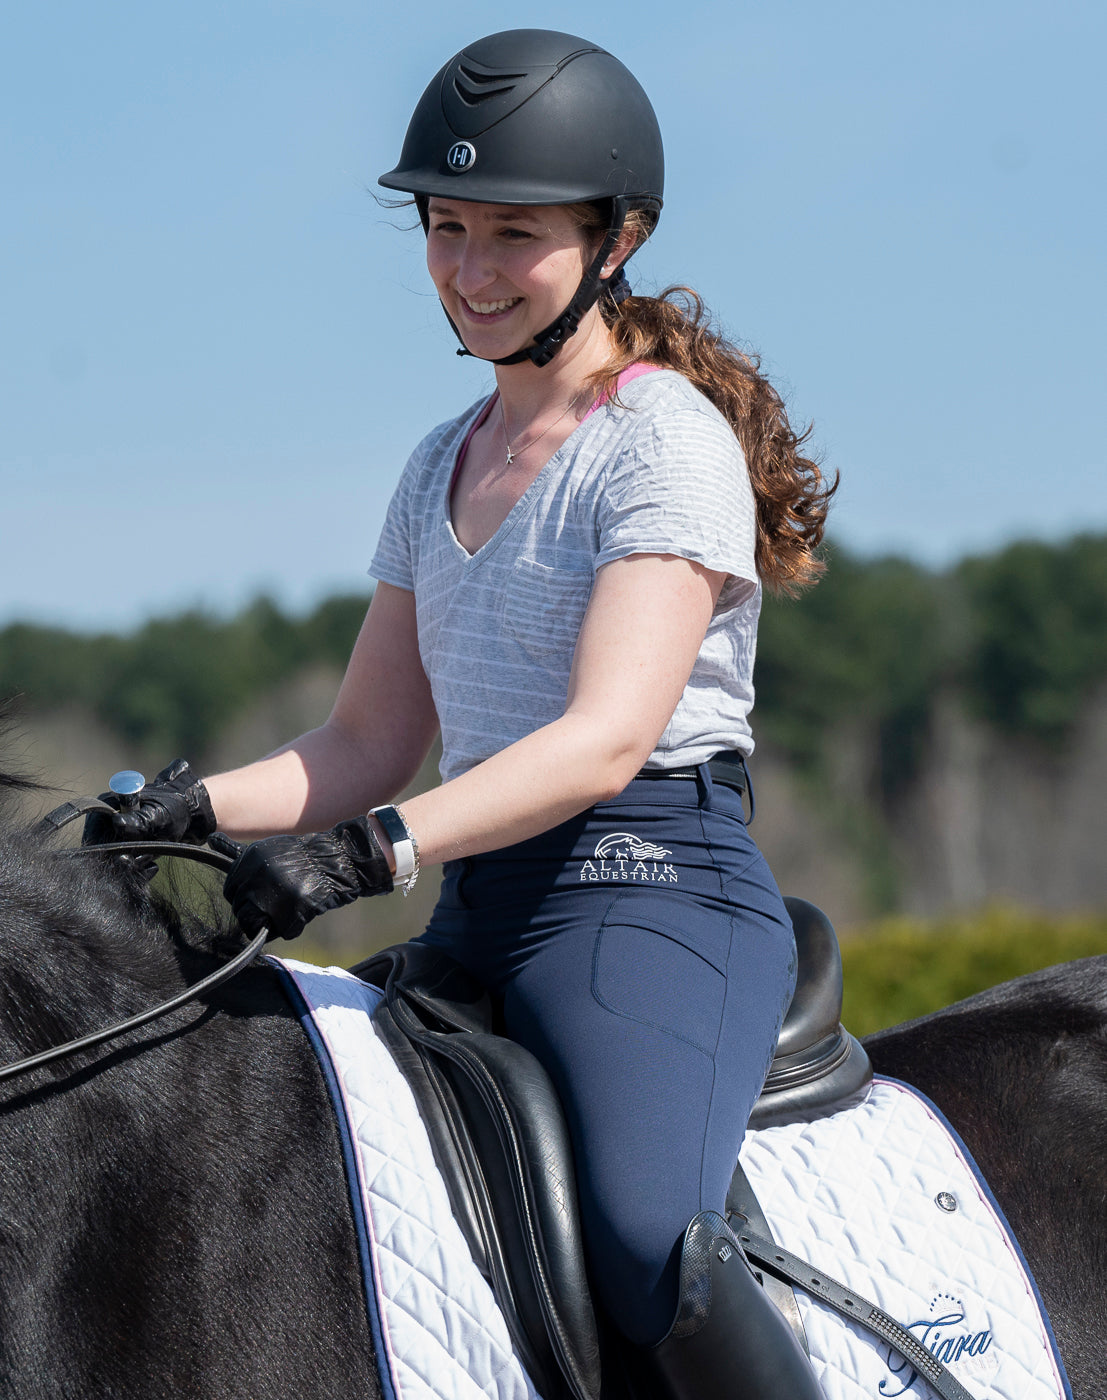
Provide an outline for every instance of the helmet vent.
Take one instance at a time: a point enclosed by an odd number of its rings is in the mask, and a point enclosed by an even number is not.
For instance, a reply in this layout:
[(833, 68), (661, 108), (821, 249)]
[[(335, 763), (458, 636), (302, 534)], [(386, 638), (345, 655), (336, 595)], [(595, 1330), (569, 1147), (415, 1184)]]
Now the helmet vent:
[(481, 72), (460, 62), (454, 77), (453, 86), (457, 95), (467, 106), (475, 107), (493, 98), (510, 93), (520, 79), (526, 77), (526, 73)]

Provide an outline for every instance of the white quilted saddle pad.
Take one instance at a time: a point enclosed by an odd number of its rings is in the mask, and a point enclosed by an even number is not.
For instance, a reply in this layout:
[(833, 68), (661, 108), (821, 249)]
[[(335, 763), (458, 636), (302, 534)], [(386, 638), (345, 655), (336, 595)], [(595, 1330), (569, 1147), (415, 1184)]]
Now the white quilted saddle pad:
[[(906, 1086), (878, 1078), (865, 1104), (815, 1123), (748, 1132), (741, 1159), (779, 1242), (877, 1304), (905, 1325), (953, 1371), (975, 1400), (1072, 1400), (1031, 1278), (999, 1212), (962, 1147), (934, 1109)], [(456, 1222), (413, 1096), (369, 1019), (381, 993), (343, 971), (272, 958), (299, 995), (303, 1024), (319, 1055), (346, 1141), (346, 1165), (361, 1242), (368, 1303), (385, 1400), (539, 1400), (512, 1347), (506, 1324), (487, 1283), (475, 1266)], [(814, 1362), (828, 1400), (936, 1400), (930, 1388), (874, 1337), (800, 1292), (798, 1297)]]
[(536, 1392), (513, 1351), (506, 1323), (456, 1224), (414, 1098), (369, 1020), (381, 993), (340, 969), (321, 969), (291, 960), (272, 958), (294, 983), (310, 1014), (303, 1020), (323, 1064), (348, 1140), (347, 1168), (355, 1214), (364, 1233), (362, 1256), (379, 1369), (385, 1400), (537, 1400)]
[[(949, 1369), (976, 1400), (1071, 1400), (1071, 1393), (1034, 1282), (1005, 1221), (964, 1146), (934, 1107), (908, 1086), (878, 1076), (864, 1104), (817, 1121), (748, 1132), (740, 1158), (778, 1242), (876, 1304), (908, 1328)], [(862, 1328), (796, 1290), (816, 1372), (833, 1400), (933, 1400), (934, 1393), (906, 1362)]]

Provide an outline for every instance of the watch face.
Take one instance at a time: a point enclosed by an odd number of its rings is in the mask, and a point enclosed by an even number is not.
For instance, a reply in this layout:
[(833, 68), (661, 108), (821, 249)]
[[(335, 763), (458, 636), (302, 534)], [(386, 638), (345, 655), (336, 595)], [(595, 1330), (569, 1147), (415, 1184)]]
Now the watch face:
[(407, 879), (415, 872), (417, 865), (417, 854), (414, 839), (402, 815), (394, 805), (388, 805), (373, 809), (369, 815), (376, 817), (392, 845), (395, 863), (394, 880), (398, 881)]

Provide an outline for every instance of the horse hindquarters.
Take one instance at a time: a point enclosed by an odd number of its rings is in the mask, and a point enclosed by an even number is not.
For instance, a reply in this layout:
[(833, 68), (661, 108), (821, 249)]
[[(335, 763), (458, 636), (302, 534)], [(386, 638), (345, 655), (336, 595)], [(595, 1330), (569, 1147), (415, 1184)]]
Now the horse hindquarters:
[(1046, 1307), (1075, 1396), (1089, 1400), (1103, 1392), (1102, 1338), (1107, 1332), (1107, 1241), (1102, 1224), (1107, 1196), (1107, 958), (1101, 957), (1042, 970), (906, 1025), (878, 1033), (864, 1042), (877, 1073), (905, 1080), (926, 1094), (951, 1122), (971, 1152), (1017, 1237)]

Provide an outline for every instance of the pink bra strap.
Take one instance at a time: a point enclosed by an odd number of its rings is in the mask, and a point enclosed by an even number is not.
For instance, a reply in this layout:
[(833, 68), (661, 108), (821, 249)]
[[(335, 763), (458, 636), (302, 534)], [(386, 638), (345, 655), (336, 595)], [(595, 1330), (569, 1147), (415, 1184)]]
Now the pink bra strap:
[[(474, 435), (487, 419), (498, 400), (499, 396), (498, 391), (493, 393), (485, 407), (472, 424), (458, 452), (450, 484), (450, 494), (453, 491), (471, 441)], [(622, 371), (618, 377), (616, 391), (620, 390), (640, 376), (659, 370), (661, 366), (643, 362), (635, 362)], [(581, 421), (584, 421), (607, 401), (608, 395), (602, 394), (591, 407)]]
[(498, 390), (492, 394), (483, 410), (477, 416), (470, 428), (458, 452), (450, 482), (448, 495), (452, 495), (455, 486), (471, 441), (476, 432), (486, 420), (499, 398)]
[[(634, 362), (619, 374), (616, 385), (616, 392), (621, 390), (634, 380), (643, 375), (660, 370), (662, 366), (644, 362)], [(585, 419), (608, 401), (609, 395), (604, 392), (596, 401), (585, 416)]]

